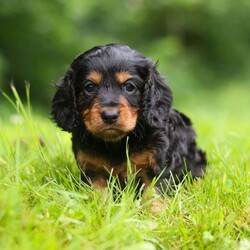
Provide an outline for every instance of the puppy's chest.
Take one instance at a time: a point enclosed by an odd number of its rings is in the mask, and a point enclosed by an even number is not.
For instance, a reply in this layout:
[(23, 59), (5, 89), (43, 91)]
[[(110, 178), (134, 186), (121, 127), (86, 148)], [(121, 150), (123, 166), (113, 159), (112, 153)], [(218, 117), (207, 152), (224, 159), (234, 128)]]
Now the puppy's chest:
[(84, 149), (80, 149), (75, 152), (76, 159), (82, 170), (87, 171), (85, 170), (98, 171), (107, 171), (115, 175), (123, 172), (127, 172), (127, 166), (129, 162), (132, 167), (133, 172), (136, 172), (142, 169), (154, 169), (157, 167), (157, 163), (155, 159), (155, 153), (153, 149), (145, 149), (131, 150), (128, 158), (126, 154), (126, 149), (116, 150), (117, 151), (107, 150), (102, 152), (95, 150)]

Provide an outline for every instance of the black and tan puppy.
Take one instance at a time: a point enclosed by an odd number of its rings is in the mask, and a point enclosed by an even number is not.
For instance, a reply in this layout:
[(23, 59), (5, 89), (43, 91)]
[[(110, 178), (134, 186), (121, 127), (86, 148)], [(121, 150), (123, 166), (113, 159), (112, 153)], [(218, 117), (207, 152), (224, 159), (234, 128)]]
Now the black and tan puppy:
[(126, 141), (128, 141), (129, 156), (132, 166), (132, 170), (136, 173), (141, 183), (148, 187), (154, 177), (159, 177), (156, 187), (165, 187), (181, 181), (186, 173), (190, 172), (193, 177), (202, 177), (206, 166), (206, 158), (204, 153), (196, 146), (195, 133), (189, 118), (172, 108), (172, 93), (157, 70), (153, 61), (127, 46), (116, 44), (112, 44), (104, 46), (95, 47), (78, 56), (72, 63), (63, 79), (57, 85), (57, 90), (52, 103), (52, 112), (53, 120), (64, 130), (72, 133), (73, 150), (78, 164), (83, 173), (82, 178), (85, 182), (90, 183), (97, 188), (105, 188), (110, 174), (117, 175), (121, 183), (125, 183), (127, 172)]

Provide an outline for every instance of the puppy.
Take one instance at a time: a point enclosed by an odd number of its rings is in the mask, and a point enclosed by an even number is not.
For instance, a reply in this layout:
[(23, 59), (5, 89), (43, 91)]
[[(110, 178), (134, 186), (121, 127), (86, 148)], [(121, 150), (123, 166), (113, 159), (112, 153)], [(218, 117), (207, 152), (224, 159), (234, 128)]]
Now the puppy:
[(117, 176), (121, 184), (125, 185), (128, 171), (127, 166), (128, 159), (126, 152), (128, 153), (132, 171), (147, 189), (155, 177), (157, 181), (156, 189), (166, 190), (170, 186), (181, 182), (186, 174), (190, 173), (193, 178), (202, 178), (206, 165), (205, 153), (197, 147), (195, 139), (196, 135), (189, 118), (176, 110), (172, 109), (173, 98), (172, 93), (157, 70), (156, 65), (153, 61), (127, 46), (116, 44), (110, 44), (105, 46), (95, 47), (78, 56), (72, 63), (63, 79), (56, 86), (57, 90), (52, 102), (52, 116), (57, 125), (64, 130), (72, 133), (72, 141), (74, 154), (82, 173), (82, 180), (101, 190), (106, 187), (110, 174)]

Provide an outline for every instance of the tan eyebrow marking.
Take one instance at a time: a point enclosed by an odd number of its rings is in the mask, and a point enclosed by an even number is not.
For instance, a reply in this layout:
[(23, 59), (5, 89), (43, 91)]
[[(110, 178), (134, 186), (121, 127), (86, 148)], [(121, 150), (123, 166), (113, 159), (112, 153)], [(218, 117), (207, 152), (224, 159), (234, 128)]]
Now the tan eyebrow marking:
[(96, 84), (100, 84), (103, 77), (101, 73), (97, 71), (92, 71), (87, 75), (86, 79), (91, 81)]
[(116, 78), (118, 82), (118, 83), (122, 85), (123, 84), (133, 76), (129, 75), (131, 74), (125, 71), (120, 71), (122, 72), (117, 72), (116, 74)]

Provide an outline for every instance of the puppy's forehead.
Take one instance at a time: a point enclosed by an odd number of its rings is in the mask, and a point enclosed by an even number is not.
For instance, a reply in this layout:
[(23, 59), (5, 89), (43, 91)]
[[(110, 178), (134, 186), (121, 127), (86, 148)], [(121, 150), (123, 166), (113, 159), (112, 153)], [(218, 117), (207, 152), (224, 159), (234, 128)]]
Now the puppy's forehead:
[(88, 72), (92, 71), (103, 72), (107, 71), (111, 72), (112, 71), (117, 72), (126, 71), (130, 71), (134, 68), (144, 63), (145, 65), (146, 58), (141, 54), (125, 45), (114, 44), (110, 44), (110, 45), (95, 47), (87, 51), (79, 56), (73, 61), (72, 66), (77, 68), (79, 67), (85, 67), (86, 71)]
[(126, 59), (137, 58), (135, 57), (145, 58), (143, 55), (136, 51), (132, 49), (127, 46), (118, 44), (112, 44), (108, 45), (96, 47), (95, 47), (83, 53), (83, 55), (85, 59), (97, 57), (102, 58), (104, 59), (105, 57), (109, 59), (111, 58), (114, 59), (119, 60)]

